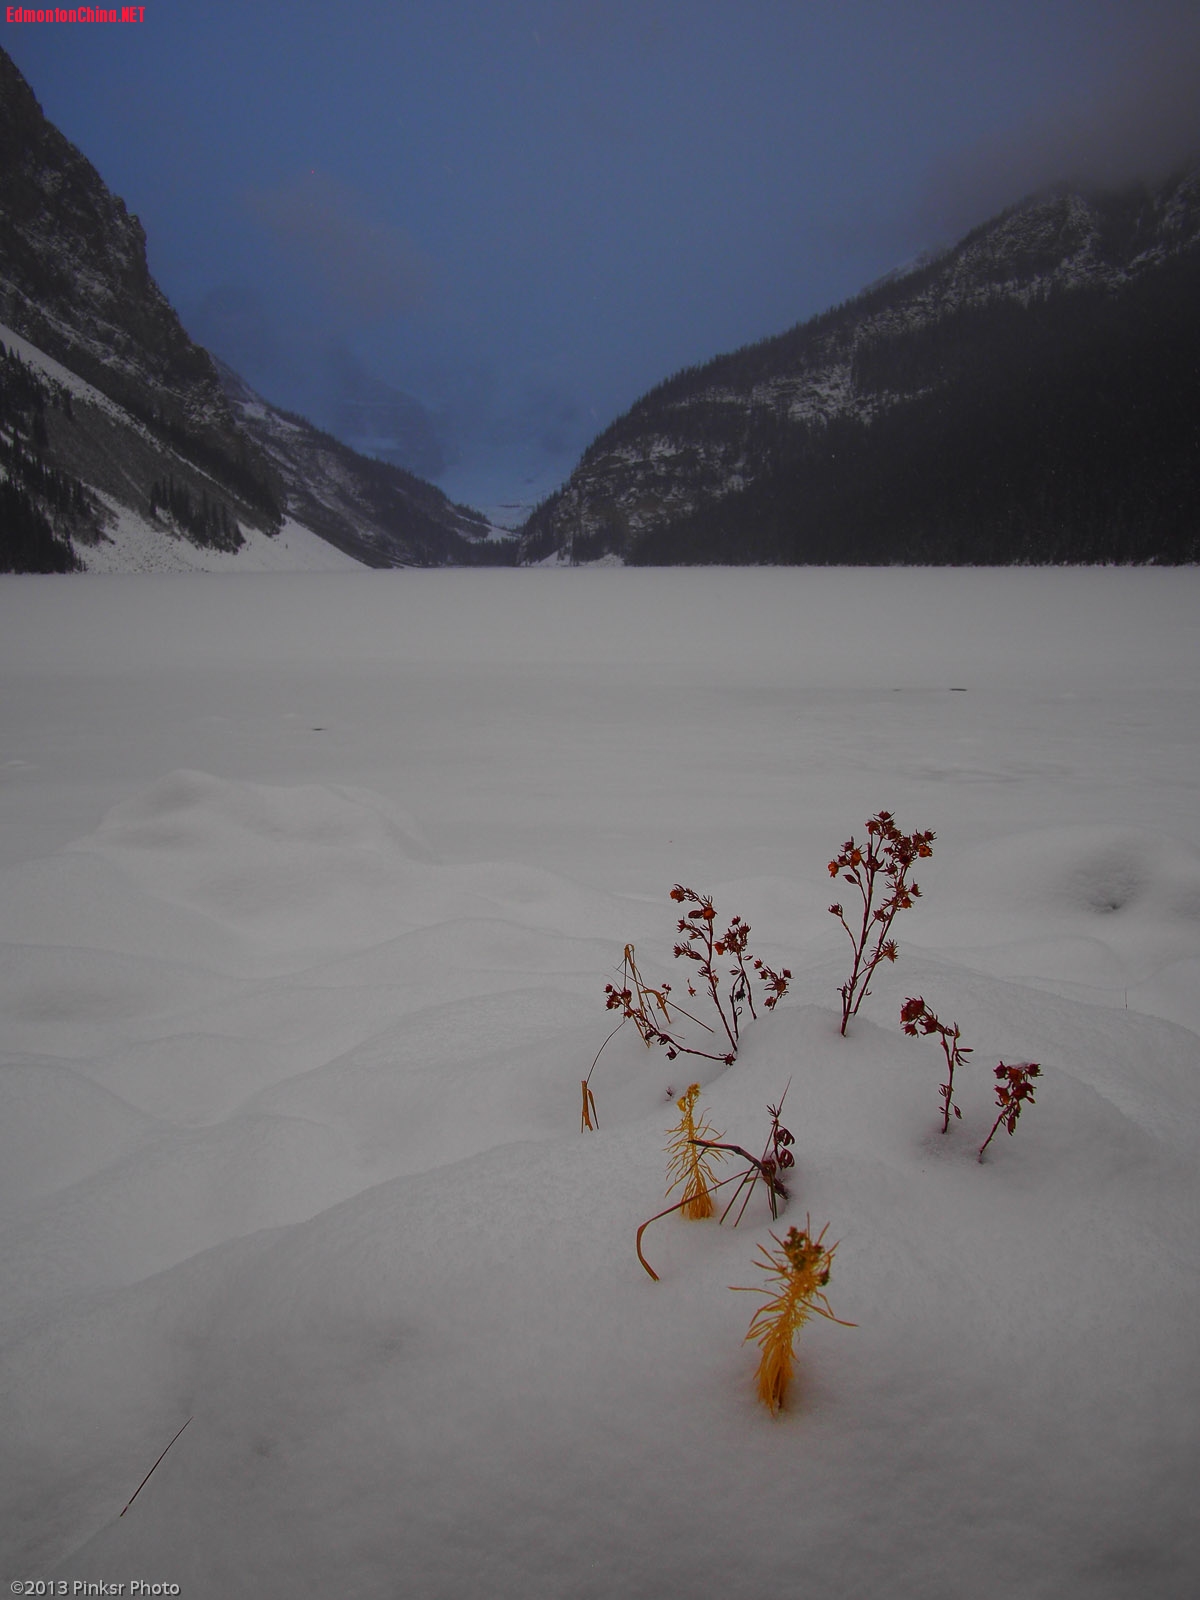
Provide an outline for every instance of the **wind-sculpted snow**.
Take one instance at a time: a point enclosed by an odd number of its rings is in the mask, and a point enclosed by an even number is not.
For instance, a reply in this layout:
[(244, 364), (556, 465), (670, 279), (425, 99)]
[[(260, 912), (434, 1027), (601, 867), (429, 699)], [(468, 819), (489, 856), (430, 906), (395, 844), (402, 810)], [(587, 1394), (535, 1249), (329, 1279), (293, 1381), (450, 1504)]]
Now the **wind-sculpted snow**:
[(415, 860), (424, 854), (413, 833), (389, 811), (381, 797), (361, 797), (316, 786), (270, 791), (249, 783), (223, 781), (202, 773), (179, 771), (111, 810), (92, 839), (77, 847), (99, 853), (152, 893), (197, 911), (243, 933), (286, 945), (325, 936), (336, 949), (358, 928), (365, 943), (378, 926), (385, 933), (397, 931), (409, 920), (405, 908)]
[[(15, 870), (17, 903), (42, 935), (73, 941), (0, 945), (0, 991), (12, 1044), (46, 1051), (0, 1072), (0, 1094), (14, 1151), (9, 1202), (56, 1196), (27, 1214), (12, 1247), (3, 1302), (9, 1315), (81, 1288), (132, 1281), (227, 1239), (301, 1217), (398, 1171), (422, 1169), (543, 1127), (549, 1133), (562, 1064), (590, 1019), (592, 1006), (553, 983), (589, 987), (606, 957), (606, 944), (552, 933), (580, 911), (579, 893), (547, 873), (492, 863), (466, 868), (435, 863), (412, 818), (377, 793), (339, 785), (267, 786), (180, 769), (112, 806), (93, 833), (57, 856)], [(299, 1028), (313, 1011), (326, 1031), (317, 1067), (281, 1051), (280, 1018)], [(160, 950), (174, 937), (183, 949), (217, 957), (217, 969), (166, 960), (128, 935), (139, 924), (153, 930)], [(196, 940), (196, 923), (220, 939)]]
[[(613, 572), (331, 578), (193, 583), (18, 580), (0, 588), (0, 666), (4, 671), (0, 900), (0, 1383), (0, 1516), (10, 1577), (177, 1582), (185, 1595), (505, 1596), (512, 1600), (813, 1593), (909, 1600), (1186, 1600), (1200, 1577), (1195, 1524), (1200, 1093), (1200, 859), (1191, 835), (1200, 780), (1194, 573), (651, 573)], [(849, 1327), (807, 1326), (787, 1410), (774, 1420), (755, 1402), (745, 1283), (773, 1223), (757, 1196), (739, 1228), (665, 1217), (644, 1238), (660, 1282), (638, 1267), (633, 1234), (663, 1201), (672, 1101), (698, 1075), (710, 1124), (753, 1151), (784, 1088), (797, 1165), (782, 1228), (809, 1217), (839, 1241), (829, 1295)], [(646, 977), (676, 985), (674, 882), (697, 883), (795, 978), (779, 1009), (743, 1026), (737, 1063), (670, 1061), (626, 1028), (607, 1044), (592, 1076), (600, 1132), (579, 1133), (579, 1084), (613, 1024), (602, 993), (631, 941)], [(830, 856), (879, 807), (937, 836), (917, 903), (845, 1039), (838, 1032), (846, 958), (828, 911)], [(918, 994), (975, 1052), (954, 1080), (963, 1119), (942, 1136), (937, 1042), (900, 1032), (900, 1005)], [(976, 1161), (995, 1114), (992, 1069), (1000, 1060), (1041, 1063), (1034, 1105)], [(186, 1418), (193, 1419), (123, 1518), (128, 1498)]]
[[(1123, 1003), (1187, 1021), (1195, 1010), (1174, 1000), (1176, 990), (1200, 987), (1200, 854), (1189, 841), (1143, 829), (1106, 825), (1077, 825), (1005, 836), (982, 846), (952, 868), (940, 886), (942, 900), (954, 908), (936, 916), (939, 937), (971, 962), (973, 946), (990, 971), (1121, 991)], [(958, 908), (986, 900), (986, 918)]]

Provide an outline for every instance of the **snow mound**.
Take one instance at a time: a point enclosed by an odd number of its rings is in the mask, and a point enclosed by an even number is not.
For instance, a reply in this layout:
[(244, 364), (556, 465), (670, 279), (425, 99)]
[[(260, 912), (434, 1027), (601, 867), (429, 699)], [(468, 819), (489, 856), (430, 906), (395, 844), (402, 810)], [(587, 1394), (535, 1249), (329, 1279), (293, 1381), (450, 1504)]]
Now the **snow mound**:
[(1009, 904), (1034, 907), (1044, 914), (1106, 919), (1128, 913), (1175, 924), (1182, 938), (1193, 937), (1200, 944), (1200, 852), (1184, 841), (1129, 827), (1079, 825), (1020, 834), (976, 849), (971, 858), (978, 871), (991, 879), (998, 910)]
[(412, 822), (378, 796), (349, 789), (312, 785), (284, 788), (220, 779), (198, 771), (178, 770), (110, 810), (97, 831), (97, 842), (112, 849), (175, 848), (212, 853), (233, 846), (300, 845), (312, 850), (346, 848), (410, 855), (427, 853)]
[(28, 946), (0, 943), (0, 1004), (6, 1020), (6, 1043), (18, 1051), (80, 1057), (103, 1050), (105, 1042), (150, 1036), (163, 1030), (171, 1017), (198, 1005), (209, 1004), (241, 991), (237, 981), (218, 977), (187, 963), (66, 946)]
[(1199, 1021), (1195, 1005), (1185, 1009), (1167, 997), (1173, 987), (1182, 990), (1200, 977), (1200, 852), (1184, 841), (1146, 829), (1080, 824), (1033, 830), (981, 843), (939, 868), (935, 903), (921, 909), (922, 931), (938, 946), (1004, 975), (1035, 978), (1107, 992), (1111, 1004), (1137, 1004), (1184, 1021)]
[(94, 834), (73, 846), (117, 865), (143, 890), (191, 909), (246, 937), (275, 945), (342, 949), (349, 940), (366, 944), (395, 933), (416, 919), (405, 903), (424, 876), (417, 866), (429, 856), (411, 819), (381, 796), (349, 788), (313, 784), (283, 788), (221, 778), (181, 769), (112, 807)]
[(82, 848), (18, 865), (0, 874), (0, 939), (15, 943), (85, 947), (125, 955), (153, 957), (170, 950), (177, 958), (208, 968), (224, 969), (240, 950), (228, 926), (199, 911), (167, 903), (142, 891), (117, 865)]
[[(67, 918), (54, 918), (41, 893), (66, 874), (58, 899), (68, 902), (84, 888), (95, 888), (88, 923), (99, 943), (144, 949), (154, 929), (168, 930), (217, 964), (239, 971), (277, 971), (331, 960), (342, 974), (331, 982), (363, 982), (367, 972), (395, 983), (414, 953), (426, 978), (436, 978), (433, 959), (418, 956), (435, 925), (496, 924), (478, 938), (493, 947), (497, 966), (529, 970), (532, 949), (548, 957), (555, 933), (575, 922), (616, 938), (620, 916), (608, 895), (585, 892), (559, 874), (500, 861), (450, 865), (436, 862), (410, 815), (381, 794), (362, 788), (329, 785), (269, 786), (180, 769), (111, 807), (94, 833), (75, 842), (61, 857), (27, 867), (23, 911), (49, 932), (63, 937)], [(367, 952), (366, 965), (355, 977), (345, 963), (347, 952)], [(75, 880), (72, 862), (89, 861), (92, 886)], [(118, 906), (121, 935), (106, 924), (104, 905)], [(411, 935), (392, 961), (386, 942)], [(105, 868), (118, 875), (119, 884), (106, 881)]]
[[(64, 1397), (79, 1396), (90, 1424), (69, 1461), (71, 1526), (95, 1530), (56, 1571), (166, 1570), (204, 1592), (225, 1592), (270, 1535), (275, 1592), (315, 1592), (352, 1566), (360, 1593), (386, 1594), (401, 1569), (406, 1592), (437, 1598), (484, 1591), (539, 1597), (704, 1592), (705, 1572), (736, 1570), (748, 1591), (784, 1592), (800, 1565), (841, 1593), (1014, 1595), (1185, 1595), (1194, 1557), (1180, 1400), (1196, 1381), (1186, 1262), (1200, 1193), (1186, 1137), (1164, 1141), (1093, 1088), (1086, 1006), (1041, 994), (1023, 1007), (1026, 1024), (1054, 1051), (1035, 1109), (982, 1167), (974, 1151), (989, 1121), (986, 1068), (973, 1068), (962, 1088), (967, 1121), (943, 1138), (937, 1131), (934, 1047), (865, 1020), (843, 1041), (833, 1007), (791, 1007), (751, 1034), (740, 1062), (710, 1085), (704, 1102), (729, 1137), (753, 1146), (785, 1080), (797, 1159), (787, 1225), (808, 1213), (840, 1240), (830, 1300), (853, 1329), (816, 1323), (803, 1331), (796, 1407), (771, 1423), (753, 1400), (753, 1353), (741, 1344), (753, 1302), (727, 1286), (754, 1283), (755, 1246), (770, 1239), (766, 1207), (756, 1201), (739, 1230), (664, 1218), (645, 1238), (661, 1281), (651, 1285), (634, 1258), (633, 1231), (661, 1202), (668, 1106), (606, 1134), (506, 1146), (378, 1184), (292, 1227), (221, 1246), (60, 1321), (39, 1351), (38, 1383), (56, 1400), (20, 1405), (7, 1447), (26, 1463), (29, 1560), (54, 1547), (63, 1501), (32, 1434)], [(1112, 1046), (1148, 1074), (1148, 1094), (1196, 1093), (1192, 1036), (1130, 1015)], [(134, 1514), (120, 1520), (112, 1473), (133, 1485), (186, 1416), (196, 1419)], [(916, 969), (926, 987), (944, 974)]]
[(0, 1206), (7, 1215), (59, 1187), (68, 1186), (117, 1160), (137, 1147), (153, 1127), (153, 1120), (62, 1062), (40, 1057), (10, 1057), (0, 1061)]
[(18, 1227), (7, 1230), (0, 1253), (0, 1298), (6, 1318), (46, 1312), (73, 1295), (135, 1282), (224, 1241), (309, 1216), (358, 1191), (362, 1181), (335, 1130), (295, 1119), (248, 1115), (205, 1129), (164, 1132), (105, 1168), (26, 1209)]
[(180, 1025), (176, 1019), (169, 1033), (126, 1043), (112, 1054), (89, 1059), (78, 1064), (88, 1077), (148, 1114), (186, 1127), (220, 1121), (261, 1089), (296, 1071), (296, 1055), (261, 1038), (249, 1038), (230, 1033), (175, 1031)]
[(562, 1062), (576, 1052), (579, 1039), (596, 1013), (596, 1004), (543, 987), (426, 1008), (330, 1063), (265, 1091), (248, 1108), (297, 1118), (339, 1130), (364, 1169), (363, 1183), (454, 1162), (498, 1145), (561, 1133), (574, 1106), (563, 1094)]

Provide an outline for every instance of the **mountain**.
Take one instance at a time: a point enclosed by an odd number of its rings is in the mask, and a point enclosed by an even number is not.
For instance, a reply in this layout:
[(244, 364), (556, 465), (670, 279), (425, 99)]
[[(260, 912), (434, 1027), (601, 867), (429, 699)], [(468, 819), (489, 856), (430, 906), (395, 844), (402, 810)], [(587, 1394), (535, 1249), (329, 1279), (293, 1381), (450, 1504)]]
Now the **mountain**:
[(147, 268), (145, 231), (80, 152), (45, 118), (35, 96), (10, 58), (0, 49), (0, 571), (173, 570), (199, 565), (329, 564), (328, 546), (372, 567), (504, 559), (510, 546), (489, 539), (489, 524), (405, 471), (364, 457), (264, 402), (191, 340)]
[(392, 464), (421, 477), (436, 478), (446, 470), (449, 456), (435, 418), (420, 401), (367, 371), (349, 351), (331, 343), (324, 354), (329, 386), (327, 422), (339, 437), (360, 453)]
[[(190, 340), (147, 269), (144, 231), (78, 150), (50, 124), (11, 58), (0, 50), (0, 320), (6, 353), (0, 388), (0, 466), (5, 466), (9, 520), (20, 498), (27, 537), (14, 552), (10, 531), (0, 565), (80, 565), (80, 550), (97, 544), (125, 507), (148, 524), (168, 519), (196, 543), (230, 551), (242, 543), (241, 524), (272, 532), (281, 524), (275, 487), (264, 461), (237, 425), (208, 356)], [(151, 504), (162, 487), (163, 517)]]
[(269, 462), (281, 487), (288, 514), (330, 544), (368, 566), (511, 563), (515, 554), (512, 540), (490, 538), (491, 526), (479, 512), (452, 504), (440, 490), (399, 467), (361, 455), (297, 415), (278, 409), (253, 391), (236, 373), (219, 361), (215, 363), (226, 395), (245, 433)]
[(388, 462), (425, 479), (439, 479), (453, 460), (455, 445), (450, 424), (415, 397), (376, 376), (333, 333), (291, 341), (280, 332), (266, 298), (248, 285), (227, 282), (207, 291), (184, 312), (190, 332), (220, 362), (235, 370), (258, 394), (285, 397), (288, 411), (298, 412), (362, 454)]
[(564, 487), (535, 511), (522, 530), (522, 561), (620, 559), (628, 563), (727, 562), (829, 563), (1194, 562), (1200, 555), (1200, 170), (1155, 187), (1085, 193), (1067, 187), (1036, 196), (977, 228), (951, 248), (882, 280), (854, 299), (789, 331), (670, 377), (594, 440)]

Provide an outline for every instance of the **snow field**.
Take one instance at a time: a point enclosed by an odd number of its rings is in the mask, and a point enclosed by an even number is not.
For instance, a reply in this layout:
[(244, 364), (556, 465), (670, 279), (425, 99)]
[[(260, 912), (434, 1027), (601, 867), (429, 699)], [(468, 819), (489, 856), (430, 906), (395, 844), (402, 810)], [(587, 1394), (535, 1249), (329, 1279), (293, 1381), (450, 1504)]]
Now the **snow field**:
[[(910, 1597), (1184, 1597), (1196, 1588), (1198, 1085), (1200, 866), (1189, 827), (1200, 781), (1193, 573), (596, 573), (15, 581), (0, 588), (0, 657), (5, 667), (0, 898), (0, 1357), (8, 1422), (0, 1452), (9, 1576), (170, 1580), (191, 1594), (578, 1597), (822, 1592)], [(798, 1165), (780, 1232), (808, 1215), (840, 1242), (828, 1298), (851, 1330), (815, 1320), (801, 1333), (794, 1403), (774, 1421), (754, 1401), (749, 1285), (772, 1223), (759, 1195), (738, 1229), (665, 1217), (643, 1241), (661, 1283), (640, 1271), (632, 1237), (663, 1200), (672, 1098), (698, 1079), (714, 1126), (754, 1150), (783, 1087)], [(579, 1081), (613, 1023), (602, 994), (631, 938), (646, 977), (685, 986), (671, 955), (677, 879), (752, 923), (751, 950), (796, 974), (790, 997), (747, 1029), (734, 1067), (647, 1051), (627, 1027), (604, 1049), (592, 1080), (602, 1128), (579, 1135)], [(939, 835), (918, 906), (896, 921), (900, 951), (842, 1040), (837, 987), (848, 968), (826, 863), (880, 806)], [(975, 1051), (955, 1087), (964, 1120), (940, 1135), (941, 1050), (899, 1032), (899, 1006), (920, 993)], [(1042, 1062), (1036, 1103), (976, 1161), (994, 1114), (991, 1068), (1001, 1059)], [(186, 1416), (195, 1418), (123, 1519), (120, 1508)], [(935, 639), (906, 621), (931, 596), (954, 624)]]
[(279, 531), (272, 536), (248, 524), (239, 524), (244, 542), (238, 550), (230, 552), (196, 544), (186, 537), (153, 525), (128, 506), (122, 506), (111, 497), (93, 489), (113, 516), (102, 543), (94, 545), (77, 544), (73, 547), (90, 575), (177, 575), (189, 573), (242, 573), (333, 572), (361, 571), (361, 564), (334, 547), (293, 518), (286, 516)]

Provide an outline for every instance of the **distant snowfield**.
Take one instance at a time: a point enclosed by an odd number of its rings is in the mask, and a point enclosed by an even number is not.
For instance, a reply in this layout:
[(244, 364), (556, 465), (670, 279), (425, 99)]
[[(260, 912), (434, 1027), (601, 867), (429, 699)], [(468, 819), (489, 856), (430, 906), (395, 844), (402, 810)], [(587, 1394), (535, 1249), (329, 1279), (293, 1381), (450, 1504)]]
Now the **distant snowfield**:
[[(13, 578), (0, 581), (0, 1352), (4, 1389), (0, 1492), (8, 1579), (170, 1583), (184, 1596), (623, 1597), (809, 1595), (915, 1600), (1183, 1600), (1198, 1593), (1200, 1120), (1200, 571), (511, 571)], [(757, 1197), (738, 1228), (664, 1218), (645, 1237), (657, 1285), (638, 1266), (633, 1233), (664, 1201), (670, 1099), (697, 1079), (716, 1128), (756, 1149), (780, 1093), (797, 1144), (792, 1200), (776, 1231), (810, 1217), (839, 1242), (828, 1298), (850, 1329), (816, 1319), (800, 1334), (794, 1402), (775, 1420), (755, 1402), (748, 1285), (772, 1221)], [(613, 1023), (602, 996), (630, 940), (647, 977), (672, 980), (677, 880), (750, 920), (752, 950), (796, 975), (780, 1010), (748, 1025), (734, 1066), (647, 1052), (627, 1027), (608, 1044), (592, 1077), (601, 1131), (579, 1133), (579, 1083)], [(895, 923), (900, 952), (842, 1039), (837, 990), (847, 966), (826, 863), (878, 808), (938, 836), (918, 904)], [(941, 1052), (897, 1026), (905, 996), (921, 994), (975, 1051), (956, 1088), (964, 1120), (940, 1134)], [(994, 1114), (992, 1068), (1001, 1060), (1042, 1063), (1036, 1103), (976, 1161)], [(187, 1418), (193, 1419), (122, 1518), (122, 1507)]]

